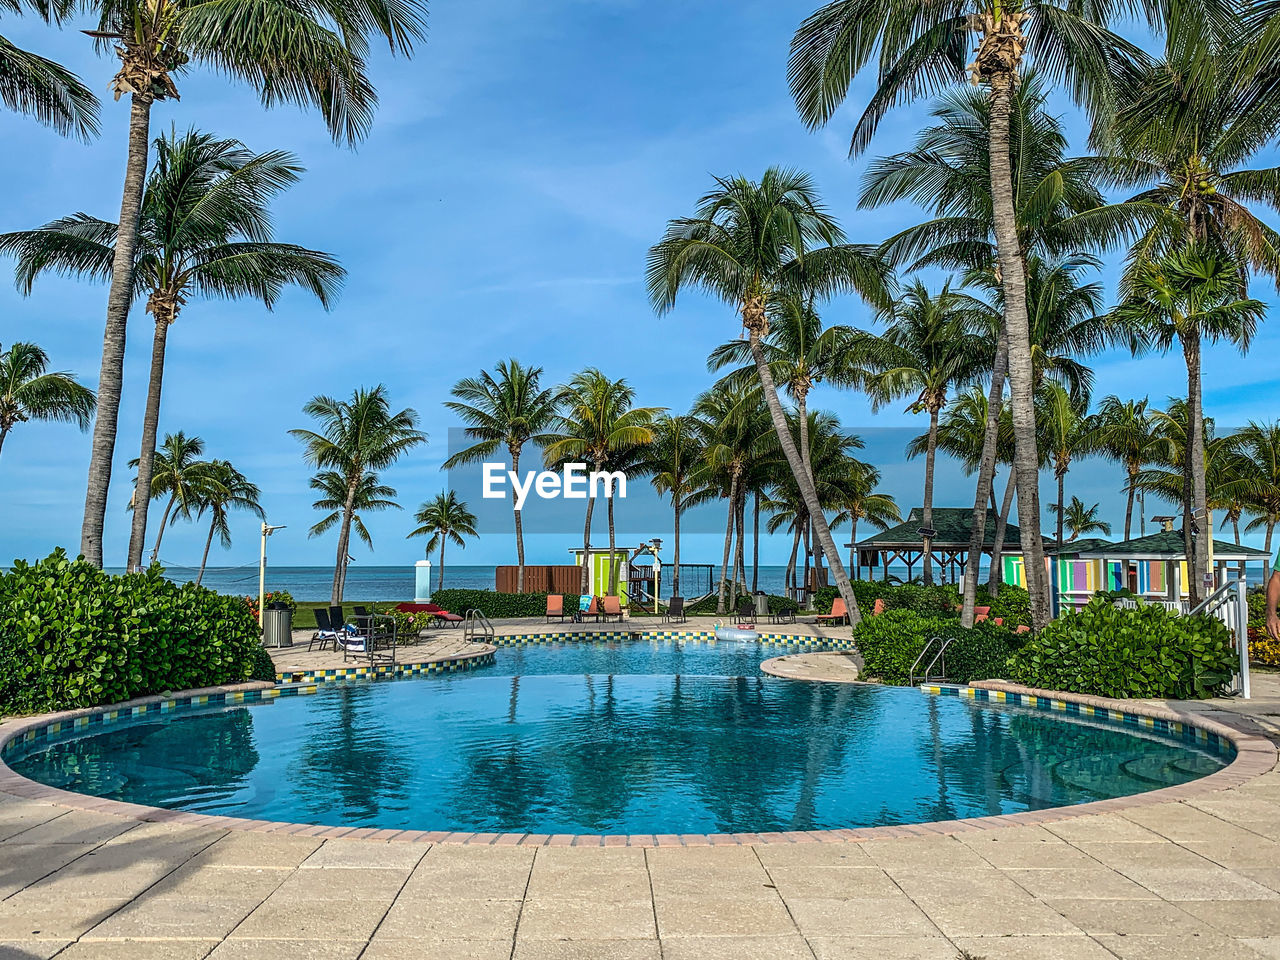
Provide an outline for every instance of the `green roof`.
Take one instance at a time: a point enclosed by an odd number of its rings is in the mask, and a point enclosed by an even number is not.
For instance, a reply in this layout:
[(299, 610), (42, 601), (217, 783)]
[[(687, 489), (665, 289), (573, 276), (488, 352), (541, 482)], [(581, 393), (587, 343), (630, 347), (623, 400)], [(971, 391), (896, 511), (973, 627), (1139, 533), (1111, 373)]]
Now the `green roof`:
[[(971, 535), (973, 510), (969, 508), (934, 507), (932, 514), (933, 528), (938, 532), (932, 541), (935, 548), (963, 549), (968, 547)], [(923, 525), (923, 508), (917, 507), (912, 509), (904, 522), (859, 541), (856, 547), (863, 549), (906, 547), (920, 547), (922, 538), (918, 532)], [(1014, 524), (1010, 523), (1005, 526), (1004, 549), (1014, 553), (1020, 549), (1020, 529)], [(993, 548), (997, 517), (996, 512), (988, 508), (986, 515), (984, 548)]]
[(1066, 540), (1060, 546), (1054, 542), (1046, 539), (1045, 544), (1046, 553), (1053, 554), (1076, 554), (1084, 552), (1094, 552), (1114, 546), (1112, 542), (1103, 538), (1083, 538), (1074, 541)]
[[(1077, 551), (1081, 554), (1137, 559), (1143, 557), (1178, 559), (1185, 557), (1183, 534), (1181, 530), (1162, 531), (1151, 535)], [(1266, 558), (1270, 555), (1264, 550), (1214, 539), (1213, 544), (1214, 557), (1241, 558)]]

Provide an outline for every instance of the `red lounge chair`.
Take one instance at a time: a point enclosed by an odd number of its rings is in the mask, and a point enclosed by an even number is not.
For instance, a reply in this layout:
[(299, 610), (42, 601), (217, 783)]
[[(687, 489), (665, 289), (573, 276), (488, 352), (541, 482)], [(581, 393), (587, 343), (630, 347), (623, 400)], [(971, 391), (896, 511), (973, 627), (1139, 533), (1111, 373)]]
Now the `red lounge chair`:
[(843, 598), (837, 597), (833, 602), (830, 614), (818, 614), (814, 623), (821, 623), (829, 621), (836, 622), (847, 622), (848, 618), (848, 610)]
[(563, 595), (552, 595), (548, 594), (546, 604), (546, 619), (549, 624), (554, 618), (563, 622), (565, 618), (564, 605), (564, 599)]
[(603, 598), (603, 616), (606, 623), (611, 617), (616, 618), (618, 622), (622, 622), (623, 618), (619, 597), (610, 595)]
[(1003, 626), (1004, 622), (1003, 618), (997, 617), (993, 618), (993, 622), (997, 625)]
[(884, 613), (886, 608), (883, 599), (877, 598), (874, 602), (872, 614), (874, 616)]
[(975, 614), (975, 623), (984, 621), (989, 618), (990, 610), (990, 606), (975, 606), (974, 610)]
[(423, 613), (431, 614), (433, 620), (437, 620), (450, 625), (456, 625), (463, 622), (465, 618), (450, 612), (433, 603), (415, 603), (403, 602), (396, 605), (395, 609), (402, 612)]

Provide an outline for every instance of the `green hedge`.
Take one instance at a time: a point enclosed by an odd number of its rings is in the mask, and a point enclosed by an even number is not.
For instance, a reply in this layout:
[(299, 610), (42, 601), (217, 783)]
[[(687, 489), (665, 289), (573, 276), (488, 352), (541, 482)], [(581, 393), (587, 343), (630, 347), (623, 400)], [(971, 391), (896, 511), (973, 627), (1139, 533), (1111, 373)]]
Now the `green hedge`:
[[(774, 613), (795, 613), (799, 611), (799, 603), (789, 598), (776, 595), (768, 595), (769, 610)], [(685, 608), (686, 614), (707, 615), (715, 615), (718, 601), (718, 596), (714, 595), (703, 599), (696, 604)]]
[[(912, 584), (886, 584), (882, 582), (860, 580), (851, 582), (853, 593), (864, 616), (871, 614), (877, 599), (883, 600), (886, 610), (912, 610), (919, 613), (942, 616), (959, 616), (955, 608), (960, 603), (958, 588), (951, 584), (927, 586)], [(814, 595), (814, 607), (821, 613), (829, 613), (834, 600), (839, 594), (835, 586), (819, 588)]]
[(1113, 697), (1197, 699), (1212, 696), (1230, 680), (1236, 659), (1227, 628), (1218, 619), (1201, 615), (1190, 617), (1173, 614), (1161, 604), (1140, 603), (1137, 609), (1119, 609), (1110, 601), (1099, 597), (1077, 612), (1069, 612), (1053, 621), (1028, 642), (1011, 663), (1012, 677), (1033, 687)]
[(934, 637), (953, 638), (946, 652), (947, 679), (959, 683), (1008, 676), (1008, 660), (1019, 648), (1026, 636), (990, 622), (977, 623), (971, 630), (964, 630), (955, 616), (932, 616), (900, 609), (864, 618), (854, 632), (854, 639), (864, 660), (866, 676), (889, 684), (902, 685), (908, 683), (911, 668), (928, 641)]
[(163, 692), (240, 682), (266, 672), (257, 624), (242, 597), (223, 596), (193, 584), (176, 585), (165, 579), (158, 564), (143, 573), (110, 576), (82, 560), (70, 561), (62, 549), (34, 564), (16, 560), (10, 572), (0, 575), (0, 713), (26, 713), (95, 706)]
[[(444, 589), (434, 592), (431, 602), (455, 614), (465, 615), (468, 609), (479, 609), (488, 619), (519, 617), (545, 617), (547, 592), (513, 594), (501, 593), (491, 590), (461, 589)], [(579, 594), (564, 594), (564, 609), (567, 615), (579, 607)]]
[(1002, 618), (1007, 626), (1031, 625), (1029, 592), (1024, 588), (1011, 584), (1002, 584), (996, 597), (992, 598), (985, 584), (980, 584), (977, 591), (976, 605), (991, 607), (989, 615), (992, 619)]

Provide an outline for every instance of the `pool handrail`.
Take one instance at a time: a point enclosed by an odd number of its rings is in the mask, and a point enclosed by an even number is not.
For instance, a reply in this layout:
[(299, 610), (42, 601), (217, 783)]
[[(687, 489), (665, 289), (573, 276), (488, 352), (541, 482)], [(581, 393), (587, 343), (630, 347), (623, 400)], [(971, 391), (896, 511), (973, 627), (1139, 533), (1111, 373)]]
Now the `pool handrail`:
[(954, 638), (948, 637), (934, 636), (928, 640), (914, 662), (909, 672), (909, 686), (915, 686), (917, 682), (915, 672), (925, 658), (933, 648), (935, 644), (939, 645), (933, 658), (925, 668), (920, 683), (926, 683), (930, 682), (933, 669), (941, 659), (942, 667), (942, 675), (939, 679), (945, 679), (945, 651)]

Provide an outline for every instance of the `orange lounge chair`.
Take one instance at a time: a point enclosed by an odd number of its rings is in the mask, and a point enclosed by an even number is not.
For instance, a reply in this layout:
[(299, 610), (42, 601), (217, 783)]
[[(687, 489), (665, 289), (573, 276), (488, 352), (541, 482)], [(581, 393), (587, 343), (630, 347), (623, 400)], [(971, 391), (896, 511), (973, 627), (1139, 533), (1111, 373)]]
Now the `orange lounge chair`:
[(1015, 632), (1020, 634), (1025, 633), (1031, 632), (1031, 628), (1026, 625), (1019, 625)]
[(610, 595), (603, 597), (603, 616), (606, 623), (611, 617), (615, 617), (619, 623), (623, 620), (623, 615), (621, 610), (619, 597)]
[(546, 609), (546, 620), (549, 624), (554, 617), (562, 622), (565, 620), (564, 604), (564, 599), (563, 595), (549, 595), (547, 596)]
[(843, 598), (837, 597), (833, 602), (830, 614), (818, 614), (814, 623), (821, 623), (829, 621), (836, 622), (848, 622), (848, 610)]
[(884, 613), (886, 609), (885, 604), (883, 599), (877, 598), (874, 602), (872, 614), (874, 616)]
[(975, 606), (974, 611), (975, 615), (974, 622), (981, 622), (986, 620), (989, 618), (990, 610), (990, 606)]

